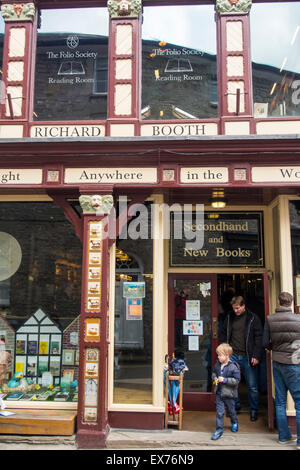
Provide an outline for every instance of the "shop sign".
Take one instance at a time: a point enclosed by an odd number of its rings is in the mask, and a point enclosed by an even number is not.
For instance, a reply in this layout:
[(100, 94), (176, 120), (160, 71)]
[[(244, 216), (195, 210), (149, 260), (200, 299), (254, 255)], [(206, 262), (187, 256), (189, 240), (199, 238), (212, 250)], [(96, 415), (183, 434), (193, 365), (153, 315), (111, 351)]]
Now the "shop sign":
[(56, 125), (54, 126), (49, 125), (45, 126), (32, 126), (30, 132), (30, 136), (33, 138), (78, 138), (101, 137), (105, 136), (105, 126), (87, 125)]
[(191, 123), (171, 124), (146, 124), (141, 126), (141, 136), (166, 137), (195, 136), (214, 135), (218, 135), (218, 128), (216, 123)]
[(115, 184), (134, 184), (157, 183), (157, 168), (66, 168), (65, 173), (65, 184), (108, 184), (110, 183)]
[[(218, 213), (214, 212), (205, 212), (203, 222), (197, 223), (195, 212), (185, 213), (183, 221), (181, 214), (177, 217), (176, 212), (171, 213), (171, 234), (169, 248), (170, 246), (170, 267), (183, 266), (196, 267), (213, 266), (236, 267), (240, 266), (255, 267), (264, 267), (263, 233), (263, 216), (262, 212), (231, 212), (226, 211)], [(201, 238), (198, 233), (203, 231), (203, 243), (202, 247), (195, 249), (187, 248), (187, 239), (184, 235), (190, 232), (195, 232), (195, 237)], [(181, 233), (181, 238), (177, 235)]]
[(293, 182), (300, 183), (300, 166), (269, 166), (265, 167), (252, 167), (252, 182), (282, 182), (293, 183)]
[(0, 172), (0, 185), (29, 185), (42, 184), (42, 169), (2, 169)]
[(180, 173), (180, 179), (181, 183), (188, 183), (192, 184), (205, 183), (228, 183), (228, 168), (224, 167), (197, 167), (191, 168), (181, 168)]

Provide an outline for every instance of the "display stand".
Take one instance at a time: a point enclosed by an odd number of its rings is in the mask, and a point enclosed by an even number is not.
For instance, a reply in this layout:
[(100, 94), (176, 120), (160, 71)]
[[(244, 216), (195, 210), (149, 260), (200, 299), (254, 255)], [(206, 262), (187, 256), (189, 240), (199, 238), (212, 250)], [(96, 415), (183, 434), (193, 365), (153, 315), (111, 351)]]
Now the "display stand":
[[(169, 425), (173, 425), (177, 426), (180, 431), (182, 427), (182, 407), (183, 385), (183, 375), (180, 371), (180, 375), (174, 376), (169, 374), (169, 370), (166, 375), (165, 396), (165, 429)], [(179, 412), (175, 414), (174, 409), (172, 414), (169, 413), (168, 405), (169, 397), (169, 382), (175, 380), (180, 381), (179, 398), (179, 402), (178, 404), (180, 408)], [(172, 394), (172, 386), (171, 389)]]

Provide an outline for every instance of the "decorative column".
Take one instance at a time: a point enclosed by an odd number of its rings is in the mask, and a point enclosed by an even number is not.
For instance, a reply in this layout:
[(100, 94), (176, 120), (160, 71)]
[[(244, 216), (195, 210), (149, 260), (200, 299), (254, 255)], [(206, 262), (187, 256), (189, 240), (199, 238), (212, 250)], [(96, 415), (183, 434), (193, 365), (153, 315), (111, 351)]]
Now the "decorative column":
[(4, 85), (3, 96), (5, 100), (1, 107), (1, 117), (11, 120), (30, 120), (32, 115), (32, 102), (34, 82), (34, 74), (33, 72), (35, 60), (36, 36), (36, 23), (37, 19), (36, 10), (34, 3), (22, 3), (18, 4), (9, 1), (1, 6), (1, 12), (5, 22), (5, 33), (2, 81)]
[(77, 429), (76, 441), (80, 448), (105, 448), (106, 438), (109, 430), (108, 425), (107, 394), (107, 364), (108, 342), (108, 294), (109, 238), (104, 236), (108, 214), (113, 206), (113, 197), (109, 195), (87, 195), (82, 195), (79, 199), (83, 212), (84, 223), (83, 246), (81, 316), (80, 331), (80, 352)]
[(136, 127), (139, 119), (141, 98), (141, 11), (142, 9), (141, 0), (108, 0), (107, 4), (110, 16), (109, 51), (109, 78), (107, 134), (113, 136), (136, 136), (138, 131)]
[(218, 57), (218, 68), (220, 75), (218, 79), (219, 83), (219, 100), (220, 114), (223, 118), (222, 123), (223, 127), (221, 131), (226, 134), (250, 134), (250, 120), (235, 120), (236, 117), (245, 117), (250, 118), (252, 115), (252, 78), (250, 48), (250, 35), (249, 14), (253, 0), (216, 0), (217, 22), (218, 46), (217, 59)]

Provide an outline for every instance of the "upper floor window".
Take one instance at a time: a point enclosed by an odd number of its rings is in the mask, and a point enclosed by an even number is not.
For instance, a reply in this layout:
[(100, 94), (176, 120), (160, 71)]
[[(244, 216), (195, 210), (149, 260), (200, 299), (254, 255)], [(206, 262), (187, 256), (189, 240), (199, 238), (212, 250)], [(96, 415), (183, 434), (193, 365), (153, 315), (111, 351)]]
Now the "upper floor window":
[(300, 57), (299, 53), (300, 43), (300, 2), (282, 2), (274, 3), (268, 2), (266, 3), (257, 3), (252, 5), (250, 16), (251, 32), (252, 68), (253, 86), (254, 116), (258, 118), (269, 117), (300, 116)]
[(0, 99), (2, 103), (2, 99), (4, 95), (5, 96), (4, 90), (2, 88), (2, 73), (3, 55), (4, 36), (5, 28), (5, 24), (2, 16), (0, 13), (0, 69), (1, 73), (0, 80), (0, 94), (1, 92)]
[(34, 111), (34, 119), (47, 121), (60, 120), (92, 120), (107, 119), (107, 80), (108, 58), (108, 13), (106, 8), (88, 8), (84, 9), (60, 10), (41, 10), (41, 25), (38, 31), (37, 42)]
[(188, 119), (211, 118), (217, 117), (217, 95), (216, 31), (214, 9), (213, 5), (203, 5), (201, 6), (188, 6), (148, 7), (144, 8), (142, 36), (142, 119)]

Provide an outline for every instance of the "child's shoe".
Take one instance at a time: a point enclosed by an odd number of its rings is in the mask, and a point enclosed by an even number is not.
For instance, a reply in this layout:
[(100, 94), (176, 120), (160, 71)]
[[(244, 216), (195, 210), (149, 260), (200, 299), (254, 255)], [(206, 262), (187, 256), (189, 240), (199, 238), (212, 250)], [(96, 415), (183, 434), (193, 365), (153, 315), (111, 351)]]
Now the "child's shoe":
[(173, 409), (171, 405), (170, 401), (168, 401), (168, 411), (171, 416), (173, 413)]
[(212, 435), (211, 440), (217, 440), (222, 437), (223, 433), (223, 430), (219, 430), (221, 429), (217, 430), (216, 430), (214, 434)]
[(233, 432), (237, 432), (238, 430), (238, 423), (236, 422), (237, 423), (232, 423), (231, 431)]
[(175, 402), (174, 409), (174, 413), (177, 414), (179, 413), (180, 409), (179, 405), (176, 403)]

